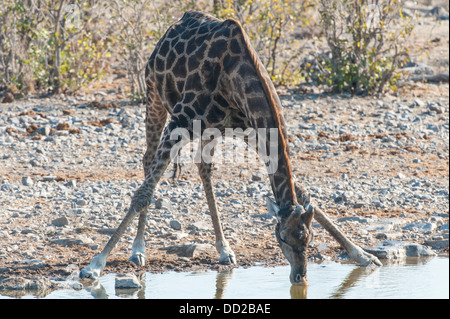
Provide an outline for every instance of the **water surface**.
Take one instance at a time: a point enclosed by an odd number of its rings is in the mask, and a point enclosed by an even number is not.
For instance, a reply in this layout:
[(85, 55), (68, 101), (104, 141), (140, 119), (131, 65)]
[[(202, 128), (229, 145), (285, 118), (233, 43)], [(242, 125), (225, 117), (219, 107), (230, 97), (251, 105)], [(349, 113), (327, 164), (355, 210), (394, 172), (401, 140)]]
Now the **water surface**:
[(270, 299), (285, 298), (307, 298), (311, 299), (350, 298), (356, 299), (375, 298), (385, 299), (396, 298), (406, 299), (449, 298), (449, 259), (445, 257), (436, 257), (431, 259), (409, 258), (403, 262), (387, 264), (382, 267), (371, 268), (359, 267), (353, 263), (345, 264), (333, 262), (313, 263), (308, 264), (308, 273), (309, 287), (299, 287), (291, 286), (289, 279), (289, 266), (273, 267), (265, 267), (237, 268), (230, 271), (220, 272), (215, 271), (182, 273), (172, 272), (161, 274), (144, 273), (141, 279), (142, 289), (136, 290), (115, 290), (115, 274), (107, 274), (95, 281), (92, 286), (86, 287), (81, 290), (65, 289), (54, 291), (44, 298), (67, 298), (76, 299), (99, 298), (142, 298), (153, 299), (164, 298), (168, 299), (225, 298), (251, 299), (266, 298)]

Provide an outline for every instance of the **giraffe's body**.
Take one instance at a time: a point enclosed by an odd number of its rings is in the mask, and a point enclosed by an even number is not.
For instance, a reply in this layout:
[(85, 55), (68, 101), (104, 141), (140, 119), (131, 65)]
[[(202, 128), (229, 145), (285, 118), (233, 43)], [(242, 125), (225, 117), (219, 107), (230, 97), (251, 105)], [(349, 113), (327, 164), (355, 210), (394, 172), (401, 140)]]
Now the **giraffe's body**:
[[(284, 139), (286, 135), (283, 118), (281, 114), (281, 104), (270, 79), (254, 52), (248, 45), (246, 37), (240, 25), (233, 20), (221, 21), (199, 12), (187, 12), (179, 22), (170, 27), (164, 36), (158, 43), (148, 62), (146, 70), (146, 80), (150, 89), (148, 109), (148, 119), (154, 119), (161, 125), (161, 119), (152, 113), (162, 113), (161, 104), (172, 117), (171, 126), (192, 130), (192, 120), (200, 120), (203, 128), (216, 128), (222, 130), (226, 128), (280, 128), (279, 160), (280, 164), (271, 181), (277, 203), (282, 207), (296, 203), (292, 180), (292, 175)], [(161, 138), (155, 134), (147, 135), (148, 142), (152, 144), (149, 148), (155, 149)], [(148, 163), (144, 162), (144, 167), (149, 167)]]
[[(106, 258), (134, 217), (140, 214), (137, 235), (133, 245), (133, 253), (130, 260), (141, 265), (145, 263), (144, 231), (147, 208), (152, 199), (154, 189), (170, 161), (171, 148), (179, 141), (171, 138), (171, 133), (178, 128), (185, 129), (193, 135), (193, 121), (200, 121), (202, 130), (209, 128), (216, 128), (223, 132), (227, 128), (277, 129), (278, 135), (277, 170), (268, 174), (276, 202), (276, 211), (279, 221), (276, 230), (276, 236), (285, 255), (291, 264), (291, 283), (306, 283), (306, 248), (312, 236), (311, 223), (314, 210), (304, 198), (299, 199), (302, 204), (306, 204), (307, 212), (298, 206), (288, 153), (284, 120), (281, 111), (281, 105), (270, 78), (250, 45), (248, 39), (239, 23), (233, 20), (221, 21), (205, 14), (191, 11), (186, 13), (181, 20), (171, 26), (155, 47), (146, 67), (146, 77), (148, 102), (146, 113), (147, 150), (144, 156), (145, 181), (133, 196), (130, 209), (116, 232), (99, 255), (94, 258), (90, 265), (79, 274), (83, 277), (97, 277), (105, 266)], [(206, 194), (216, 236), (216, 248), (220, 254), (219, 261), (235, 263), (235, 257), (223, 234), (216, 206), (211, 180), (211, 164), (203, 162), (198, 163), (199, 171)], [(168, 113), (171, 118), (165, 126)]]

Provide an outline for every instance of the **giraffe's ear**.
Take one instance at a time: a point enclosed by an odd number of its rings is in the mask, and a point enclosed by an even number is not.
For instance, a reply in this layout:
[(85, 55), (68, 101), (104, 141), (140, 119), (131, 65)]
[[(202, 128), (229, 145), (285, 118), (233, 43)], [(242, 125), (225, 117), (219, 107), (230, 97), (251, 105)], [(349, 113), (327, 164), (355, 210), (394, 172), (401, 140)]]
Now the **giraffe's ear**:
[(278, 205), (272, 200), (268, 197), (266, 197), (266, 204), (268, 208), (269, 212), (270, 215), (275, 216), (278, 218), (279, 218), (278, 213), (280, 209)]

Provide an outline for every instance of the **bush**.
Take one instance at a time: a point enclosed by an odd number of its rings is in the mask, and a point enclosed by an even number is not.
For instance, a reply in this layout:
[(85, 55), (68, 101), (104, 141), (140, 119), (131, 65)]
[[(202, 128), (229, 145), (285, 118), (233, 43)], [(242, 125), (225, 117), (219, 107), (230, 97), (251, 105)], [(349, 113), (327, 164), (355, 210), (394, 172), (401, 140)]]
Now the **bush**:
[(4, 84), (13, 84), (23, 91), (32, 92), (35, 87), (56, 92), (63, 90), (74, 90), (91, 81), (98, 79), (103, 75), (109, 42), (102, 27), (101, 11), (97, 10), (100, 2), (96, 0), (77, 0), (69, 2), (64, 0), (23, 1), (15, 0), (13, 1), (1, 1), (0, 18), (2, 25), (0, 32), (0, 63)]
[(145, 95), (144, 68), (151, 51), (170, 24), (174, 23), (187, 10), (196, 10), (208, 12), (222, 19), (232, 17), (241, 22), (248, 34), (251, 42), (276, 85), (298, 82), (301, 74), (296, 66), (298, 53), (295, 47), (295, 40), (290, 34), (309, 2), (305, 0), (224, 0), (203, 1), (185, 0), (170, 0), (158, 2), (150, 0), (113, 0), (109, 1), (91, 0), (43, 0), (39, 1), (27, 0), (16, 0), (10, 1), (0, 0), (0, 20), (2, 24), (0, 31), (0, 74), (3, 85), (13, 84), (21, 90), (31, 92), (31, 87), (53, 92), (72, 91), (102, 77), (110, 64), (109, 55), (113, 56), (121, 67), (125, 69), (129, 80), (131, 98), (141, 100)]
[[(23, 92), (32, 92), (34, 88), (54, 92), (75, 90), (101, 78), (113, 62), (116, 69), (125, 69), (130, 85), (130, 94), (133, 99), (141, 101), (145, 94), (144, 68), (151, 51), (170, 25), (180, 18), (185, 10), (204, 11), (223, 19), (232, 17), (242, 24), (275, 85), (297, 85), (305, 78), (329, 86), (336, 92), (348, 91), (373, 93), (382, 91), (384, 87), (395, 88), (397, 66), (408, 56), (403, 46), (412, 29), (407, 19), (402, 18), (400, 5), (397, 0), (210, 0), (199, 1), (191, 0), (113, 0), (109, 1), (91, 0), (0, 0), (0, 86), (14, 86)], [(305, 74), (300, 66), (300, 57), (303, 53), (293, 31), (298, 27), (308, 24), (313, 18), (309, 9), (318, 4), (322, 33), (330, 50), (329, 55), (319, 55), (307, 65)]]
[(408, 56), (408, 52), (404, 45), (412, 30), (412, 26), (409, 20), (402, 15), (400, 2), (396, 0), (319, 0), (320, 22), (323, 34), (330, 50), (330, 55), (317, 57), (315, 68), (311, 67), (307, 68), (307, 78), (330, 87), (333, 92), (370, 93), (378, 93), (383, 91), (385, 86), (395, 90), (395, 84), (398, 78), (396, 72), (400, 64), (404, 63)]
[(37, 22), (41, 18), (36, 16), (37, 9), (28, 7), (21, 1), (0, 1), (0, 85), (5, 86), (13, 86), (26, 89), (28, 91), (34, 91), (34, 85), (31, 74), (31, 67), (25, 62), (28, 58), (28, 50), (33, 39), (33, 31), (36, 27)]

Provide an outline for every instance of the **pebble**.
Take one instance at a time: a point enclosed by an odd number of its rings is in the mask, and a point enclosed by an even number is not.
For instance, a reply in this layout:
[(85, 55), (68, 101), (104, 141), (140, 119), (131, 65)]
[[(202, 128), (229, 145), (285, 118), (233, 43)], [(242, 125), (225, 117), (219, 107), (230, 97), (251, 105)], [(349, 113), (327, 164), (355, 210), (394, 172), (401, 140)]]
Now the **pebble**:
[(437, 254), (433, 250), (425, 246), (418, 244), (413, 244), (395, 241), (385, 241), (378, 244), (376, 248), (366, 248), (365, 250), (373, 254), (381, 259), (394, 260), (402, 259), (406, 257), (423, 257), (434, 256)]
[(162, 198), (160, 198), (155, 201), (155, 208), (159, 209), (170, 210), (171, 210), (172, 206), (169, 200)]
[(25, 186), (29, 186), (33, 185), (34, 182), (33, 181), (31, 177), (27, 176), (28, 177), (23, 177), (22, 180), (22, 184)]
[(64, 216), (62, 217), (57, 218), (52, 221), (52, 224), (57, 227), (61, 227), (65, 226), (69, 224), (69, 222), (67, 218), (67, 217)]
[(56, 178), (57, 177), (52, 175), (48, 175), (43, 177), (43, 181), (48, 181), (46, 182), (53, 181), (56, 179)]
[(66, 187), (70, 187), (75, 188), (76, 186), (76, 180), (72, 180), (64, 184)]
[(161, 249), (165, 250), (168, 253), (177, 255), (180, 257), (196, 257), (204, 253), (216, 254), (217, 252), (214, 246), (213, 246), (209, 244), (188, 244), (186, 245), (180, 245), (168, 246)]
[(74, 236), (70, 236), (58, 238), (51, 239), (49, 242), (52, 244), (59, 245), (67, 247), (70, 247), (74, 245), (85, 246), (89, 246), (93, 244), (94, 243), (92, 239), (84, 235), (78, 235)]
[(170, 223), (170, 227), (175, 230), (181, 230), (182, 226), (180, 222), (176, 220), (171, 220)]
[(115, 289), (138, 289), (142, 288), (142, 286), (139, 280), (135, 274), (131, 273), (126, 273), (128, 274), (117, 274), (115, 278)]
[(52, 283), (49, 279), (45, 278), (37, 278), (29, 279), (21, 277), (11, 277), (0, 280), (0, 290), (35, 290), (44, 291), (53, 287)]
[(417, 232), (430, 233), (434, 231), (437, 227), (437, 225), (436, 223), (420, 220), (419, 221), (415, 221), (411, 223), (409, 223), (403, 227), (402, 228), (402, 229), (407, 230), (413, 230)]
[(416, 106), (417, 106), (421, 107), (425, 105), (425, 104), (422, 100), (418, 99), (417, 98), (414, 102)]

